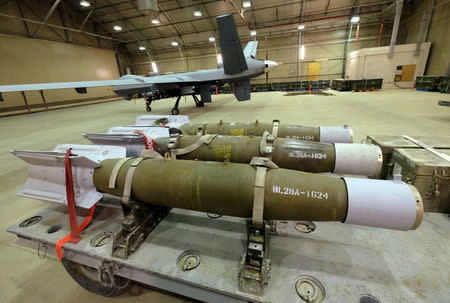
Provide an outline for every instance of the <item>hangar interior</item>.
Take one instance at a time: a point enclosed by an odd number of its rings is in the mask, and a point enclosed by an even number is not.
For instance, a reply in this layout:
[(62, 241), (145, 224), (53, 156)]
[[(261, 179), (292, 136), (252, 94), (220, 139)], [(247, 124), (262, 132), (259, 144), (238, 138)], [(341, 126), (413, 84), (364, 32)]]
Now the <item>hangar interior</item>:
[[(447, 302), (450, 295), (450, 257), (450, 100), (449, 96), (450, 72), (450, 0), (249, 0), (87, 0), (0, 0), (0, 161), (2, 168), (0, 175), (0, 225), (2, 302), (110, 302), (353, 302)], [(384, 176), (365, 174), (368, 183), (362, 191), (365, 219), (372, 220), (379, 209), (371, 204), (385, 205), (403, 198), (401, 189), (379, 186), (372, 181), (408, 184), (417, 188), (422, 200), (423, 222), (416, 204), (412, 212), (421, 225), (416, 230), (398, 231), (381, 218), (371, 223), (322, 222), (350, 220), (349, 205), (343, 220), (337, 220), (338, 206), (332, 206), (333, 220), (305, 204), (304, 217), (284, 221), (275, 210), (270, 243), (262, 239), (264, 262), (270, 257), (272, 268), (257, 282), (261, 290), (254, 292), (241, 285), (248, 277), (240, 271), (241, 255), (249, 257), (251, 235), (241, 213), (234, 209), (228, 210), (231, 215), (216, 218), (199, 210), (211, 209), (194, 199), (194, 189), (184, 194), (181, 184), (179, 195), (151, 192), (182, 201), (197, 201), (184, 212), (176, 205), (128, 259), (110, 258), (110, 250), (102, 257), (89, 242), (96, 233), (109, 225), (120, 230), (122, 220), (108, 221), (108, 215), (98, 215), (81, 235), (81, 243), (64, 245), (64, 258), (90, 267), (88, 283), (108, 271), (107, 265), (113, 270), (112, 289), (124, 280), (133, 282), (115, 298), (102, 296), (97, 289), (88, 291), (72, 275), (85, 269), (70, 270), (56, 258), (53, 243), (71, 232), (67, 210), (54, 208), (50, 219), (42, 218), (51, 204), (42, 192), (39, 201), (21, 187), (26, 183), (31, 186), (38, 172), (45, 173), (46, 169), (40, 160), (19, 161), (10, 151), (51, 151), (59, 144), (89, 145), (94, 142), (81, 134), (102, 134), (111, 127), (132, 125), (139, 115), (163, 115), (171, 124), (174, 104), (180, 102), (180, 113), (193, 125), (201, 125), (201, 132), (191, 134), (208, 136), (204, 127), (216, 124), (242, 122), (256, 126), (260, 122), (270, 122), (269, 154), (261, 152), (255, 157), (266, 156), (283, 170), (280, 179), (285, 181), (294, 169), (317, 174), (321, 177), (357, 175), (358, 163), (367, 171), (370, 160), (361, 144), (379, 146), (378, 169), (388, 169)], [(228, 60), (218, 19), (231, 14), (242, 49), (250, 42), (259, 41), (254, 58), (263, 60), (265, 68), (250, 79), (208, 81), (208, 96), (213, 100), (203, 102), (204, 92), (193, 88), (193, 92), (162, 95), (142, 93), (119, 95), (112, 85), (61, 89), (2, 90), (2, 86), (61, 82), (125, 80), (128, 75), (156, 81), (161, 76), (181, 79), (187, 73), (226, 67)], [(302, 169), (282, 166), (275, 159), (278, 124), (272, 124), (277, 119), (281, 126), (304, 125), (326, 132), (323, 127), (339, 126), (346, 130), (351, 126), (355, 151), (345, 151), (339, 157), (347, 162), (337, 172), (338, 145), (348, 141), (325, 141), (334, 145), (334, 171), (308, 164)], [(245, 174), (236, 173), (236, 185), (218, 171), (201, 177), (219, 182), (210, 184), (219, 194), (224, 186), (230, 201), (247, 191), (240, 182)], [(165, 187), (164, 179), (175, 180), (180, 174), (186, 179), (195, 177), (187, 169), (148, 178), (146, 188)], [(54, 238), (44, 240), (18, 223), (40, 213), (41, 229)], [(285, 154), (306, 161), (323, 156), (325, 145)], [(296, 193), (292, 184), (275, 208), (289, 209), (289, 193)], [(238, 93), (246, 84), (251, 100), (240, 103)], [(146, 149), (157, 140), (140, 132), (131, 135), (144, 138)], [(233, 149), (214, 150), (229, 163)], [(398, 221), (407, 216), (405, 203), (389, 213), (399, 212)], [(251, 199), (255, 213), (257, 190), (256, 182), (251, 188)], [(314, 175), (304, 175), (303, 184), (313, 184)], [(253, 129), (248, 136), (244, 131), (233, 134), (260, 138)], [(313, 192), (331, 202), (324, 189)], [(219, 215), (228, 213), (225, 205), (215, 209)], [(285, 137), (299, 142), (302, 137), (296, 134)], [(59, 185), (67, 188), (64, 170)], [(87, 211), (78, 209), (79, 224)], [(61, 221), (61, 231), (48, 232)], [(213, 161), (197, 155), (187, 159)], [(202, 98), (192, 103), (189, 95), (198, 95)], [(350, 200), (349, 180), (344, 196)], [(267, 168), (267, 176), (280, 170)], [(53, 182), (44, 177), (43, 187)], [(266, 178), (266, 191), (273, 177)], [(101, 249), (111, 249), (112, 240)], [(214, 196), (210, 189), (202, 197)], [(114, 209), (120, 213), (120, 201)], [(264, 213), (272, 211), (263, 205)]]

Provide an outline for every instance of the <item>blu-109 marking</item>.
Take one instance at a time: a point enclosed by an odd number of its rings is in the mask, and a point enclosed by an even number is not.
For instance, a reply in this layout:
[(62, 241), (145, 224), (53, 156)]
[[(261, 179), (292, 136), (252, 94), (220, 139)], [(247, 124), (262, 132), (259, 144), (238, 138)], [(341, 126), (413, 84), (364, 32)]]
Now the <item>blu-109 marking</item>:
[(275, 184), (272, 188), (273, 193), (277, 194), (297, 196), (304, 195), (309, 198), (320, 199), (328, 199), (329, 195), (328, 192), (315, 191), (311, 190), (302, 191), (296, 188), (288, 187), (283, 187), (276, 185)]

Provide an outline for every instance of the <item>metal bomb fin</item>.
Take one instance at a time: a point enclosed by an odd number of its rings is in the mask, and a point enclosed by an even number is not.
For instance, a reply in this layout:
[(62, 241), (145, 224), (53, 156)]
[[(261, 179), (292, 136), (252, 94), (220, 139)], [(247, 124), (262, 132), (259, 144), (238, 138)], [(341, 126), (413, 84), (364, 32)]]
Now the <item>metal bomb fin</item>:
[(58, 203), (67, 204), (65, 184), (64, 163), (64, 152), (58, 152), (69, 146), (73, 148), (72, 151), (75, 155), (70, 157), (72, 164), (76, 205), (85, 208), (90, 208), (101, 199), (103, 195), (96, 191), (93, 182), (93, 174), (94, 168), (99, 167), (99, 162), (107, 158), (121, 158), (125, 157), (125, 148), (121, 147), (111, 146), (79, 145), (58, 145), (55, 149), (56, 151), (47, 152), (43, 151), (25, 151), (15, 150), (10, 152), (29, 164), (29, 178), (17, 195)]
[(232, 15), (224, 15), (216, 17), (218, 27), (221, 50), (223, 62), (224, 73), (228, 75), (238, 74), (248, 69), (247, 63), (241, 46), (239, 37), (234, 20)]

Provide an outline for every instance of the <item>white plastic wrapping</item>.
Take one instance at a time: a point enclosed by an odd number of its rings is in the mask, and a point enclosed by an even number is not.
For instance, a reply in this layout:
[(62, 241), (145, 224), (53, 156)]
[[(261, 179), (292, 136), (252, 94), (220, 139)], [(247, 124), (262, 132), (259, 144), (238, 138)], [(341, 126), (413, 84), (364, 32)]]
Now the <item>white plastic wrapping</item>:
[(320, 129), (320, 142), (331, 143), (353, 143), (353, 133), (352, 129), (347, 127), (348, 126), (338, 127), (331, 127), (321, 126)]
[(417, 211), (417, 205), (422, 203), (418, 194), (414, 192), (412, 187), (402, 181), (386, 180), (378, 180), (358, 178), (351, 178), (343, 177), (347, 187), (348, 199), (348, 209), (347, 216), (344, 223), (375, 227), (398, 230), (409, 230), (415, 228), (416, 218), (419, 215)]
[(367, 176), (377, 176), (381, 170), (382, 162), (383, 159), (381, 150), (379, 146), (371, 144), (358, 144), (334, 143), (335, 151), (335, 162), (334, 173)]

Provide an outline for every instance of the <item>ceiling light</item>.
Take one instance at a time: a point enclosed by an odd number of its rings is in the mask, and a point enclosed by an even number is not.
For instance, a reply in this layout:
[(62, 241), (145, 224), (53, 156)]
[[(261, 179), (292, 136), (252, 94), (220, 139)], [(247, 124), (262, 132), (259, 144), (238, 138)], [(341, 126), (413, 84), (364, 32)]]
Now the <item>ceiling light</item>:
[(203, 16), (202, 15), (202, 12), (200, 10), (196, 10), (195, 12), (194, 10), (194, 16), (199, 17)]
[(180, 44), (176, 41), (171, 42), (171, 45), (174, 46), (174, 47), (179, 45)]
[(158, 73), (158, 68), (156, 62), (151, 62), (152, 69), (154, 73)]
[(305, 25), (304, 24), (300, 24), (298, 27), (298, 30), (304, 30), (305, 29)]
[(139, 46), (138, 49), (142, 51), (146, 50), (146, 47), (144, 46)]
[(153, 18), (151, 21), (151, 23), (157, 25), (155, 24), (160, 24), (160, 20), (156, 18)]
[(360, 17), (358, 16), (353, 16), (350, 21), (352, 23), (358, 23), (360, 19)]
[(302, 61), (305, 57), (305, 47), (306, 46), (302, 45), (300, 47), (300, 58)]
[(215, 40), (215, 37), (209, 37), (208, 41), (209, 40), (211, 42), (215, 42), (216, 38)]
[(252, 36), (256, 36), (257, 34), (257, 32), (253, 30), (253, 31), (250, 32), (251, 37)]
[(90, 7), (91, 5), (92, 4), (88, 1), (80, 1), (80, 5), (83, 7)]
[(121, 31), (122, 29), (123, 28), (119, 25), (115, 25), (114, 24), (113, 29), (117, 31)]
[(242, 4), (244, 8), (248, 8), (251, 7), (251, 2), (249, 1), (244, 1)]

